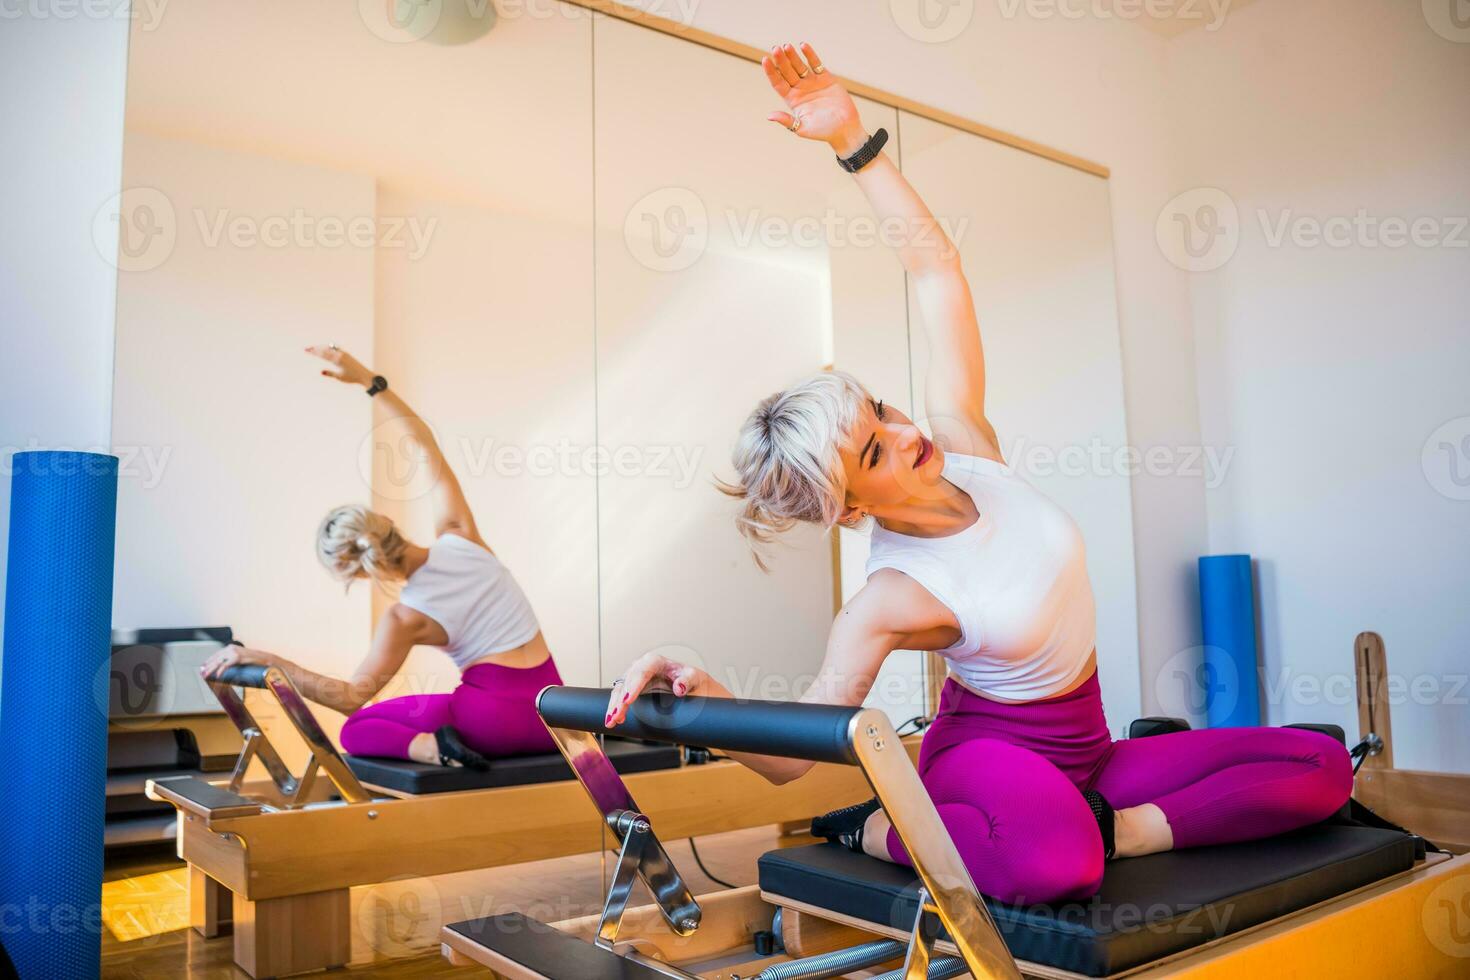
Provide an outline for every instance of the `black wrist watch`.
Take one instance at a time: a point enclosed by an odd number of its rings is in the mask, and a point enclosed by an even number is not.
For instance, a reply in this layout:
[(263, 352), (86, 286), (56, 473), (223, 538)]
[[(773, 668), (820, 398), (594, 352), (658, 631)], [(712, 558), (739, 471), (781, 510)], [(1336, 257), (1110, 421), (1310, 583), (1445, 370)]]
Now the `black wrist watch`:
[(380, 375), (375, 375), (372, 380), (371, 386), (366, 389), (366, 392), (369, 397), (373, 397), (388, 388), (388, 383), (386, 378)]
[(848, 157), (837, 157), (837, 162), (842, 169), (849, 173), (856, 173), (862, 169), (874, 160), (887, 142), (888, 136), (886, 130), (880, 127), (866, 142), (860, 149)]

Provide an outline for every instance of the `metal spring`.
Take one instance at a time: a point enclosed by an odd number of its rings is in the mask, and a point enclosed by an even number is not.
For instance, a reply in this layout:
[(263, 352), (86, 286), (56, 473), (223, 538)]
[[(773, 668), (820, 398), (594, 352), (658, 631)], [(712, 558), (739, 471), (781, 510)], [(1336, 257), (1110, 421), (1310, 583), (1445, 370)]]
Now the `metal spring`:
[[(945, 980), (958, 976), (966, 970), (966, 966), (963, 960), (953, 957), (938, 957), (930, 962), (926, 976), (930, 980)], [(903, 980), (905, 970), (901, 968), (881, 975), (873, 980)]]
[(895, 940), (880, 940), (833, 952), (771, 966), (760, 973), (755, 980), (821, 980), (885, 962), (903, 954), (906, 945)]

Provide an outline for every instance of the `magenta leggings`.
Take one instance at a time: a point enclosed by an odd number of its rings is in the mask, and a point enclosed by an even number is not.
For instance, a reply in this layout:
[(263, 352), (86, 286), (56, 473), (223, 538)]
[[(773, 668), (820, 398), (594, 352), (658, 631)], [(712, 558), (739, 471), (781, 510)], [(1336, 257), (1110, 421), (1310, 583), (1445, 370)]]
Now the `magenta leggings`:
[(460, 684), (452, 693), (402, 696), (373, 704), (350, 715), (340, 734), (342, 748), (351, 755), (409, 759), (408, 748), (414, 736), (448, 725), (455, 726), (467, 746), (490, 758), (556, 752), (554, 743), (535, 711), (535, 697), (545, 686), (563, 683), (551, 658), (536, 667), (518, 668), (479, 663), (463, 672)]
[[(1278, 834), (1325, 819), (1347, 802), (1354, 777), (1347, 749), (1327, 735), (1300, 729), (1258, 727), (1196, 730), (1113, 742), (1106, 725), (1096, 673), (1077, 689), (1056, 699), (1007, 705), (981, 698), (950, 680), (943, 689), (939, 715), (922, 742), (918, 772), (979, 891), (1004, 901), (1021, 904), (1088, 898), (1100, 889), (1104, 866), (1101, 834), (1081, 790), (1097, 789), (1115, 810), (1152, 802), (1163, 811), (1178, 848), (1251, 840)], [(895, 862), (911, 863), (892, 829), (886, 845)]]

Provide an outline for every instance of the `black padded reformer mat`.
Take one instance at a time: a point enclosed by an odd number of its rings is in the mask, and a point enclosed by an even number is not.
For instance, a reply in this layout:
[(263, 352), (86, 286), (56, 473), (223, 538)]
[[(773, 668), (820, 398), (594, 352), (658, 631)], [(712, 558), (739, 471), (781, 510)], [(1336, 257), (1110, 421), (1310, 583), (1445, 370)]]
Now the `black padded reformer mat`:
[[(393, 791), (416, 795), (543, 783), (575, 778), (560, 753), (493, 759), (487, 771), (477, 771), (466, 768), (427, 765), (407, 760), (349, 756), (345, 760), (361, 782)], [(626, 774), (674, 768), (680, 764), (680, 750), (678, 746), (608, 738), (604, 750), (618, 772)]]
[[(1394, 831), (1319, 823), (1285, 835), (1252, 842), (1189, 849), (1109, 862), (1100, 892), (1088, 900), (1054, 905), (1013, 905), (985, 899), (1014, 957), (1098, 978), (1131, 968), (1298, 910), (1410, 868), (1415, 860), (1414, 837)], [(917, 878), (911, 869), (857, 854), (830, 843), (768, 852), (759, 859), (759, 882), (763, 891), (801, 903), (908, 931), (916, 913)]]
[(449, 924), (445, 928), (540, 976), (570, 980), (665, 980), (666, 974), (583, 940), (519, 913), (506, 913), (484, 918)]

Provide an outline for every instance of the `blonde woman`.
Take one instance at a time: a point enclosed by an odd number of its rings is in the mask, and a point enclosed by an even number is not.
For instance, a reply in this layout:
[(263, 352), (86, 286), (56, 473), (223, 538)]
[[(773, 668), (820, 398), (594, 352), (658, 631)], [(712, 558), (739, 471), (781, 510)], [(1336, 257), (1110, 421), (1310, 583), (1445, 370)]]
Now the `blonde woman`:
[[(555, 751), (554, 745), (534, 710), (536, 692), (561, 680), (531, 606), (511, 573), (484, 542), (457, 480), (429, 428), (382, 378), (334, 345), (306, 350), (327, 363), (321, 374), (343, 384), (364, 388), (387, 412), (388, 418), (404, 423), (436, 478), (429, 494), (436, 539), (427, 548), (406, 539), (389, 518), (357, 505), (338, 506), (323, 519), (317, 534), (317, 555), (330, 574), (345, 583), (367, 578), (399, 595), (377, 624), (370, 651), (350, 679), (326, 677), (270, 652), (235, 646), (217, 653), (202, 669), (207, 677), (233, 664), (264, 663), (282, 668), (307, 698), (350, 716), (341, 733), (342, 748), (354, 755), (400, 758), (430, 764), (484, 768), (490, 758)], [(405, 696), (368, 704), (398, 672), (415, 645), (440, 646), (461, 671), (460, 683), (453, 693)]]
[[(773, 47), (763, 60), (766, 77), (787, 108), (768, 117), (804, 139), (827, 144), (856, 181), (885, 227), (910, 230), (897, 252), (919, 304), (930, 347), (925, 407), (934, 439), (847, 374), (822, 374), (761, 401), (741, 429), (733, 461), (739, 479), (730, 492), (746, 501), (738, 527), (756, 548), (795, 523), (872, 525), (867, 583), (836, 616), (819, 673), (803, 701), (852, 705), (861, 704), (888, 653), (902, 648), (938, 651), (950, 668), (937, 719), (924, 737), (919, 774), (980, 891), (1009, 902), (1042, 902), (1091, 896), (1100, 886), (1106, 859), (1273, 835), (1326, 818), (1346, 802), (1353, 781), (1344, 746), (1317, 732), (1283, 728), (1207, 729), (1115, 743), (1106, 726), (1097, 675), (1094, 610), (1081, 533), (1071, 517), (1006, 465), (985, 407), (985, 364), (974, 302), (955, 250), (919, 196), (881, 148), (883, 135), (865, 133), (852, 100), (809, 45)], [(732, 696), (704, 671), (650, 654), (636, 661), (614, 686), (606, 723), (621, 723), (631, 700), (649, 684), (668, 685), (676, 695)], [(909, 862), (877, 800), (830, 813), (814, 822), (813, 832), (885, 861)], [(736, 758), (776, 783), (798, 778), (812, 764), (756, 754)]]

